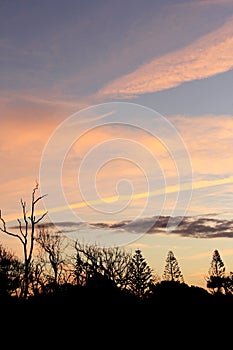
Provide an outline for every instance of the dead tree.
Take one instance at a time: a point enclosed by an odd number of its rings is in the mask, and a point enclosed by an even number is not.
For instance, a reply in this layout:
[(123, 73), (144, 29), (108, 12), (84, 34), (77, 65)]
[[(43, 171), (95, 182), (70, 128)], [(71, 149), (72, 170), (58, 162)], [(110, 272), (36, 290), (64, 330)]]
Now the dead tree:
[(41, 255), (42, 262), (44, 260), (45, 264), (48, 262), (42, 258), (42, 252), (46, 253), (51, 267), (53, 272), (53, 276), (51, 279), (51, 286), (54, 292), (57, 290), (63, 273), (64, 276), (65, 272), (63, 270), (63, 266), (65, 263), (63, 253), (66, 247), (63, 243), (65, 238), (57, 232), (53, 233), (43, 226), (40, 226), (35, 238), (36, 242), (42, 250)]
[(32, 260), (34, 244), (35, 236), (35, 229), (37, 224), (44, 218), (48, 211), (45, 212), (36, 219), (35, 210), (36, 204), (46, 195), (43, 195), (36, 197), (36, 193), (39, 187), (38, 183), (35, 184), (37, 185), (33, 188), (31, 198), (31, 206), (29, 216), (27, 210), (26, 202), (21, 199), (22, 219), (17, 218), (18, 224), (18, 234), (8, 230), (6, 222), (3, 217), (0, 209), (0, 220), (2, 224), (2, 227), (0, 227), (0, 230), (10, 236), (12, 236), (18, 239), (22, 245), (23, 249), (24, 269), (24, 273), (22, 287), (20, 296), (24, 298), (28, 297), (29, 291), (29, 283), (30, 269)]

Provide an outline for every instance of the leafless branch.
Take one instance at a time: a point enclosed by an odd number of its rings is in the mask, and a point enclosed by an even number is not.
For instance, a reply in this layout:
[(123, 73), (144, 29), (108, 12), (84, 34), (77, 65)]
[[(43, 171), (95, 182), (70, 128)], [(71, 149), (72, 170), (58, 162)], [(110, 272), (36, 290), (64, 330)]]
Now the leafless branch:
[(48, 211), (47, 211), (41, 215), (37, 220), (34, 220), (34, 224), (37, 224), (38, 223), (47, 215)]
[(14, 233), (10, 231), (9, 232), (6, 226), (6, 223), (2, 216), (1, 209), (0, 211), (0, 220), (2, 223), (3, 227), (0, 227), (0, 230), (5, 233), (11, 236), (16, 237), (23, 243), (23, 239), (19, 235)]

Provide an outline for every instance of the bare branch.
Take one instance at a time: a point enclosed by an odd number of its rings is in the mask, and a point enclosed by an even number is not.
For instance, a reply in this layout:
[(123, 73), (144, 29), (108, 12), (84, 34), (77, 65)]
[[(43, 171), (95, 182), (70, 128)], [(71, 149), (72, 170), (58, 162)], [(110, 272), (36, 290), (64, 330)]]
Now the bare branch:
[(21, 199), (21, 204), (23, 213), (23, 217), (26, 225), (28, 224), (27, 218), (26, 203), (26, 202)]
[[(47, 211), (40, 216), (36, 220), (35, 211), (35, 204), (46, 195), (42, 195), (35, 199), (36, 190), (37, 192), (39, 185), (37, 181), (36, 184), (32, 191), (31, 200), (31, 212), (29, 217), (26, 209), (26, 202), (21, 199), (22, 215), (22, 220), (17, 219), (19, 225), (18, 229), (20, 234), (13, 233), (15, 232), (8, 231), (5, 220), (3, 219), (0, 210), (0, 223), (2, 227), (0, 227), (0, 231), (1, 231), (11, 236), (16, 237), (21, 241), (23, 247), (24, 261), (24, 284), (21, 291), (23, 297), (27, 297), (29, 288), (30, 266), (32, 259), (33, 250), (34, 246), (34, 240), (35, 228), (36, 224), (40, 222), (44, 218), (47, 213)], [(29, 228), (29, 222), (30, 224), (30, 231)], [(24, 226), (23, 222), (24, 220)]]
[(16, 237), (23, 243), (25, 242), (23, 240), (19, 235), (7, 230), (6, 223), (2, 216), (1, 211), (0, 209), (0, 221), (2, 222), (3, 228), (1, 226), (0, 229), (1, 231), (11, 236)]
[(17, 220), (19, 224), (19, 229), (22, 236), (24, 236), (23, 229), (22, 228), (22, 224), (20, 219), (17, 219)]
[(48, 211), (47, 211), (41, 215), (36, 221), (34, 217), (34, 224), (37, 224), (38, 223), (47, 215)]
[(34, 188), (33, 187), (32, 196), (34, 198), (35, 193), (38, 189), (39, 188), (39, 184), (36, 180), (36, 184)]
[(44, 197), (48, 195), (46, 194), (41, 196), (39, 196), (35, 201), (34, 199), (33, 204), (35, 204), (40, 200), (44, 198)]

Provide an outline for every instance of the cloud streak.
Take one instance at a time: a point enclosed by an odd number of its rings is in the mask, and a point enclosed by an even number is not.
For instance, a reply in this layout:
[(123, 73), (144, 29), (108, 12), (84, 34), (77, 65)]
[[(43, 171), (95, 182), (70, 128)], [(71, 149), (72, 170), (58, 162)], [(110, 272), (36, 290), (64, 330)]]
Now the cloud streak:
[[(228, 177), (230, 178), (226, 178), (214, 180), (198, 181), (194, 183), (190, 183), (184, 184), (180, 186), (167, 186), (166, 188), (151, 192), (136, 193), (131, 196), (112, 196), (94, 200), (88, 202), (84, 201), (70, 204), (66, 206), (60, 206), (48, 209), (49, 213), (53, 213), (65, 211), (68, 209), (78, 209), (91, 206), (92, 205), (96, 205), (104, 203), (113, 203), (120, 200), (146, 198), (153, 196), (158, 196), (167, 193), (165, 194), (177, 193), (181, 191), (185, 191), (191, 188), (194, 189), (206, 188), (212, 186), (218, 186), (233, 183), (233, 177)], [(19, 219), (17, 218), (22, 218), (22, 214), (20, 214), (16, 217), (15, 215), (5, 217), (5, 221), (13, 221)], [(121, 222), (113, 224), (111, 227), (117, 228), (125, 225), (126, 221)], [(44, 213), (43, 209), (35, 211), (35, 215), (40, 215)], [(97, 224), (102, 227), (107, 227), (109, 224), (102, 223)], [(184, 221), (182, 219), (182, 225), (184, 225)], [(139, 231), (141, 228), (139, 224)], [(131, 223), (129, 227), (132, 227)], [(138, 224), (138, 221), (135, 222)], [(233, 238), (233, 231), (232, 236)]]
[[(134, 221), (126, 220), (113, 223), (101, 222), (68, 222), (48, 223), (44, 225), (47, 227), (53, 229), (59, 228), (61, 233), (65, 235), (73, 232), (75, 238), (75, 231), (78, 235), (79, 230), (83, 230), (89, 233), (94, 232), (97, 230), (111, 234), (119, 232), (127, 234), (129, 233), (136, 234), (134, 233), (140, 234), (141, 233), (163, 235), (175, 235), (179, 237), (186, 237), (200, 239), (227, 238), (233, 238), (233, 219), (218, 218), (214, 213), (213, 216), (187, 216), (183, 217), (179, 224), (176, 228), (169, 233), (166, 228), (171, 218), (175, 223), (178, 217), (162, 216), (156, 216), (148, 218), (140, 219)], [(150, 226), (150, 229), (146, 232), (144, 232), (145, 228)]]
[[(171, 217), (169, 216), (159, 216), (161, 217), (156, 217), (141, 219), (131, 223), (130, 221), (124, 221), (108, 225), (105, 223), (93, 223), (92, 225), (100, 228), (114, 230), (119, 229), (124, 230), (127, 232), (138, 233), (143, 232), (145, 226), (148, 226), (148, 222), (151, 222), (151, 227), (147, 234), (172, 234), (183, 237), (198, 238), (202, 239), (219, 238), (233, 238), (233, 220), (229, 219), (219, 219), (215, 217), (197, 217), (187, 216), (182, 219), (180, 223), (175, 229), (170, 232), (165, 231)], [(176, 223), (177, 217), (172, 218)]]
[(233, 17), (230, 17), (226, 23), (218, 29), (202, 37), (184, 48), (165, 55), (141, 66), (134, 71), (111, 82), (98, 92), (98, 96), (104, 97), (132, 98), (142, 94), (150, 93), (175, 87), (185, 82), (207, 78), (227, 71), (233, 69), (233, 58), (232, 54), (233, 48)]
[[(122, 205), (132, 199), (132, 205), (128, 208), (131, 212), (125, 212), (125, 219), (131, 217), (136, 215), (138, 208), (142, 208), (148, 198), (155, 198), (158, 209), (166, 195), (165, 208), (167, 216), (171, 214), (170, 209), (175, 207), (174, 201), (176, 193), (183, 193), (187, 190), (193, 190), (192, 202), (190, 207), (194, 212), (203, 214), (208, 211), (230, 210), (233, 178), (232, 174), (233, 170), (231, 150), (233, 145), (232, 136), (233, 125), (232, 116), (215, 116), (211, 115), (193, 118), (178, 116), (171, 117), (171, 121), (179, 131), (187, 146), (192, 160), (193, 174), (193, 181), (177, 183), (177, 175), (174, 163), (160, 143), (151, 136), (131, 129), (105, 127), (89, 133), (75, 144), (63, 165), (63, 183), (68, 205), (64, 206), (56, 202), (57, 206), (49, 205), (48, 209), (50, 213), (64, 213), (69, 209), (90, 216), (95, 213), (90, 208), (107, 208), (111, 206), (115, 209), (118, 204)], [(4, 209), (4, 215), (7, 222), (21, 216), (18, 212), (18, 199), (24, 196), (25, 191), (30, 193), (31, 188), (38, 177), (38, 167), (41, 154), (45, 142), (48, 138), (55, 124), (54, 120), (34, 126), (32, 134), (32, 123), (29, 118), (30, 114), (28, 110), (26, 125), (22, 125), (14, 118), (7, 120), (2, 125), (3, 133), (0, 148), (3, 163), (0, 188), (2, 195), (0, 202), (0, 208)], [(153, 175), (154, 183), (149, 192), (143, 174), (135, 164), (119, 159), (108, 163), (96, 176), (96, 186), (99, 196), (93, 190), (94, 181), (91, 188), (88, 171), (84, 171), (83, 182), (79, 184), (81, 189), (87, 191), (86, 203), (83, 199), (77, 186), (77, 170), (79, 163), (91, 148), (113, 138), (119, 134), (124, 138), (134, 137), (134, 140), (150, 150), (161, 167), (166, 180), (166, 185), (159, 173), (155, 171), (155, 165), (146, 157), (138, 152), (134, 153), (136, 143), (132, 144), (132, 150), (127, 146), (127, 156), (138, 162), (143, 161), (143, 167), (148, 177)], [(124, 190), (116, 191), (118, 179), (128, 179), (134, 186), (133, 192)], [(114, 160), (115, 150), (119, 151), (120, 144), (118, 143), (110, 149)], [(94, 158), (90, 158), (91, 169), (90, 173), (95, 173)], [(52, 182), (48, 197), (56, 196)], [(9, 143), (9, 135), (6, 130), (11, 128), (11, 143)], [(101, 163), (101, 159), (97, 158), (97, 165)], [(14, 167), (17, 171), (8, 172)], [(145, 214), (150, 217), (152, 212)], [(214, 195), (214, 201), (209, 197)], [(134, 215), (131, 211), (134, 205)], [(153, 201), (153, 214), (155, 209)], [(85, 220), (90, 221), (86, 215)]]

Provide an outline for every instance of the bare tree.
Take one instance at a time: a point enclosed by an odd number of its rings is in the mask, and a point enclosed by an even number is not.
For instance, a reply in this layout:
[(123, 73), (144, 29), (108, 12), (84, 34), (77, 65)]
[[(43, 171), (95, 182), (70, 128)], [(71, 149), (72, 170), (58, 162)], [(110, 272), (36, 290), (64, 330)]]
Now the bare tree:
[(30, 287), (32, 290), (33, 295), (35, 296), (46, 292), (47, 288), (46, 289), (47, 279), (44, 273), (45, 269), (45, 265), (43, 262), (39, 261), (36, 260), (38, 259), (34, 259), (32, 263), (30, 277), (29, 276), (30, 282)]
[(82, 244), (76, 241), (75, 243), (76, 255), (76, 265), (75, 269), (76, 279), (77, 283), (82, 284), (86, 284), (90, 279), (99, 275), (103, 276), (108, 280), (114, 283), (114, 285), (122, 289), (126, 289), (129, 283), (128, 276), (128, 270), (131, 259), (131, 254), (118, 247), (112, 248), (111, 247), (105, 248), (101, 248), (96, 245), (88, 245)]
[(1, 209), (0, 212), (0, 220), (2, 224), (2, 227), (0, 227), (0, 230), (10, 236), (12, 236), (18, 239), (22, 245), (23, 249), (24, 265), (24, 273), (23, 284), (21, 290), (21, 297), (26, 298), (29, 293), (29, 280), (30, 270), (33, 254), (34, 243), (35, 237), (35, 229), (37, 224), (44, 218), (48, 211), (45, 212), (36, 219), (35, 211), (36, 205), (45, 195), (43, 195), (36, 197), (36, 193), (40, 187), (37, 182), (32, 191), (31, 200), (30, 212), (28, 216), (26, 202), (21, 199), (22, 219), (17, 218), (18, 224), (18, 233), (15, 233), (9, 230), (8, 230), (6, 222), (2, 216)]
[(38, 244), (46, 254), (47, 258), (43, 259), (41, 255), (41, 258), (46, 265), (48, 260), (53, 272), (53, 276), (50, 284), (54, 292), (58, 286), (63, 274), (64, 274), (63, 267), (65, 265), (64, 254), (63, 254), (66, 247), (64, 245), (64, 237), (57, 232), (53, 233), (46, 228), (42, 224), (38, 231), (35, 239)]

